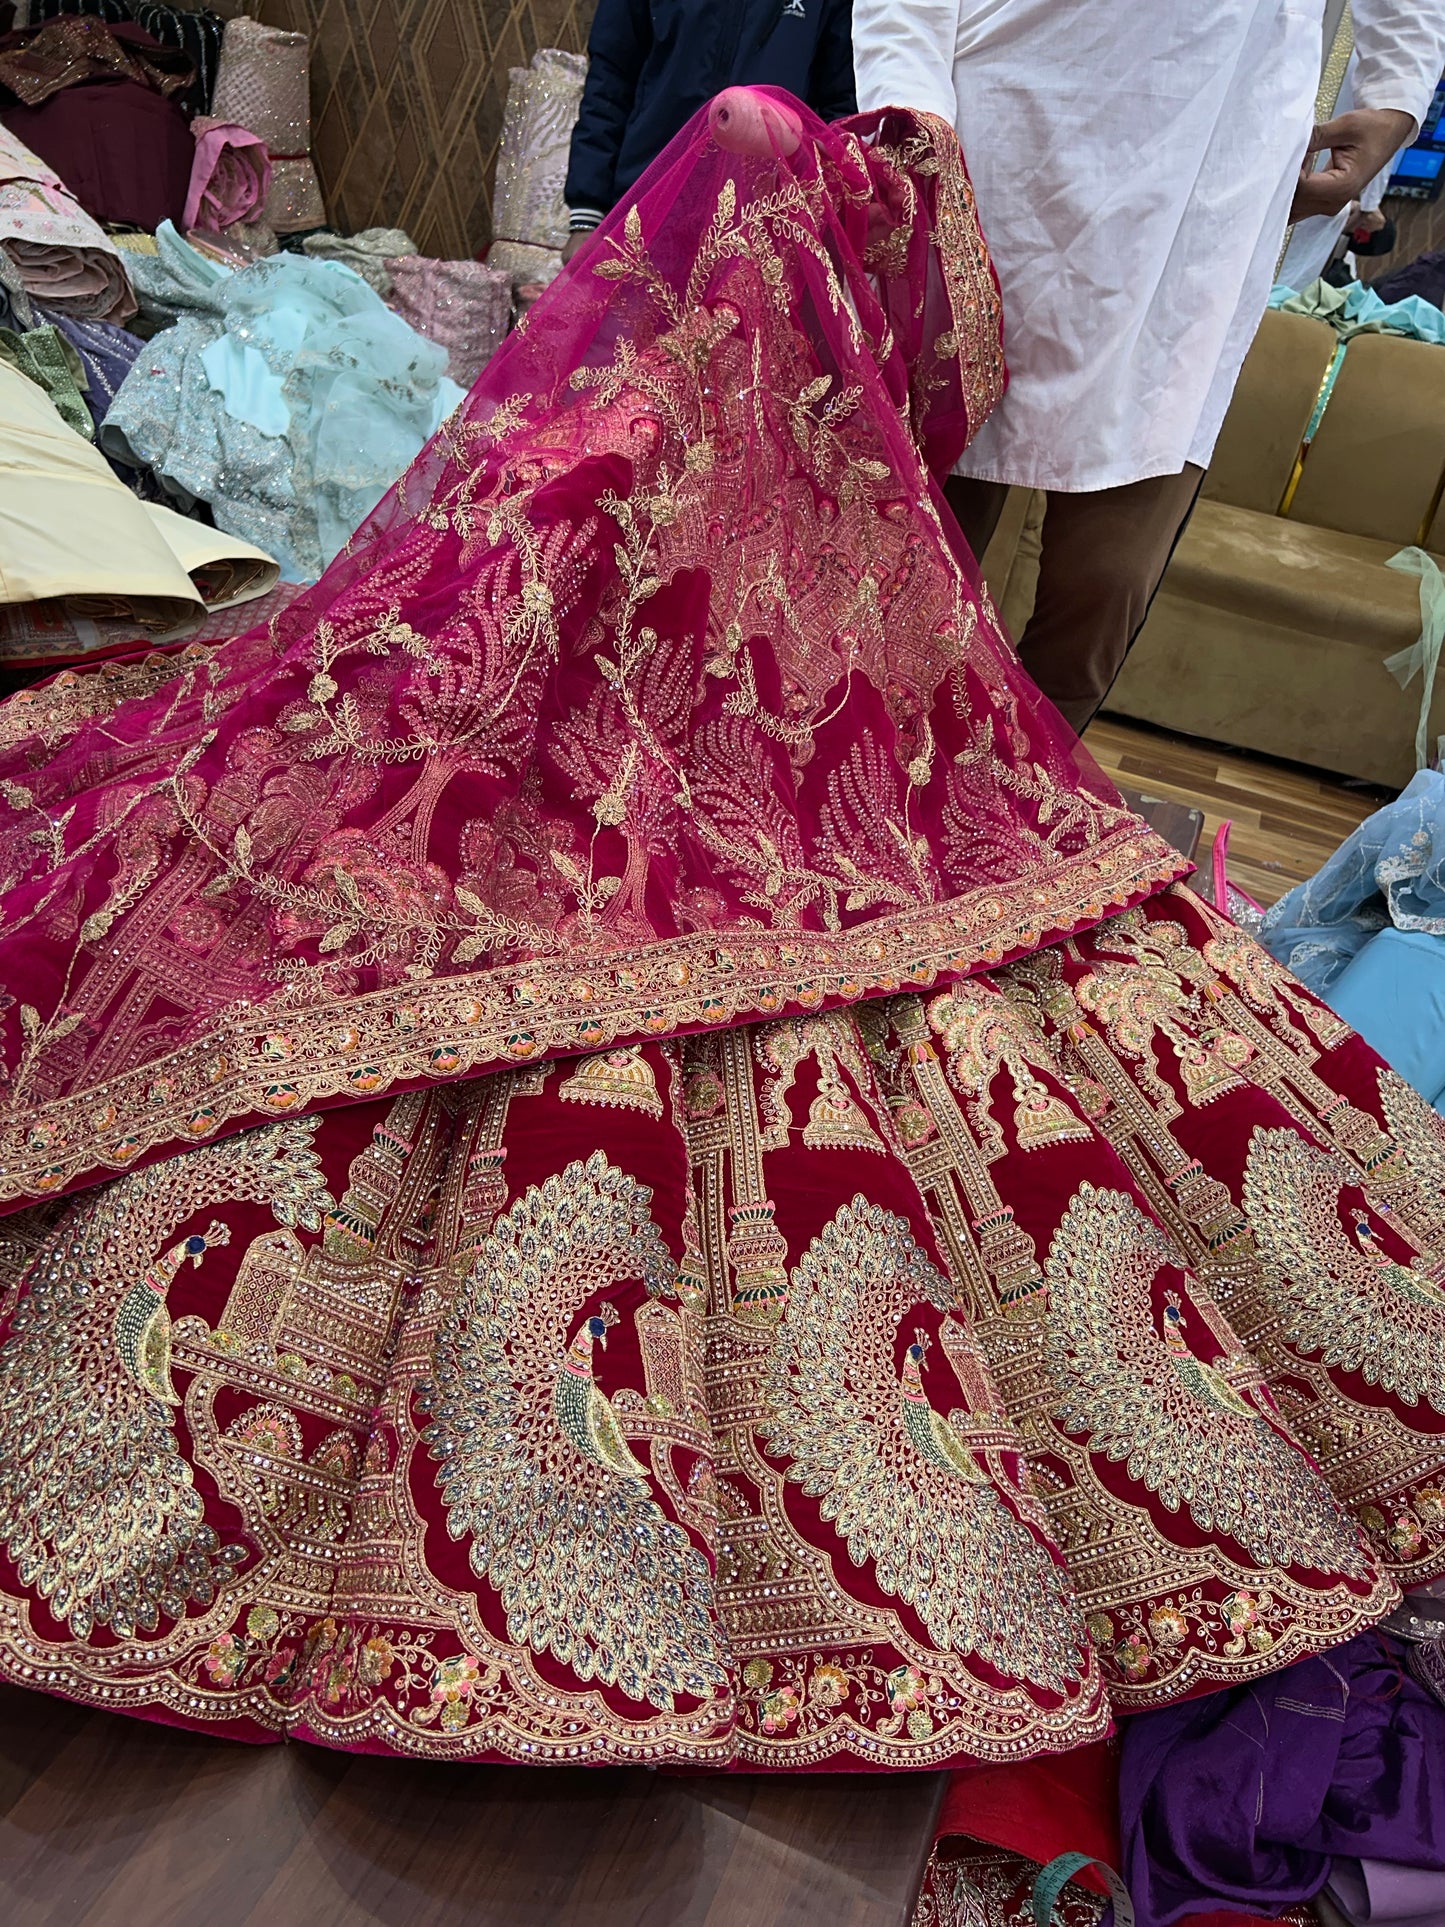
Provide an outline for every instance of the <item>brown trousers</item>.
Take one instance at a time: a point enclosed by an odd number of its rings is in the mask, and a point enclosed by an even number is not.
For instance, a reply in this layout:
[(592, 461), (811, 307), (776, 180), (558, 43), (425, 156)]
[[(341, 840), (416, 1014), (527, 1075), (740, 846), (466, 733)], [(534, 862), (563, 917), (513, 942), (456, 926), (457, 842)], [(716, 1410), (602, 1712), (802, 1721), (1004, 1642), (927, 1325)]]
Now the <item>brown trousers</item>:
[[(1017, 646), (1020, 659), (1036, 683), (1080, 734), (1102, 705), (1144, 621), (1174, 549), (1191, 515), (1204, 470), (1189, 464), (1179, 473), (1086, 493), (1048, 492), (1042, 530), (1039, 584), (1035, 606)], [(954, 476), (947, 485), (947, 498), (975, 556), (981, 557), (997, 525), (1008, 490), (1004, 484)]]

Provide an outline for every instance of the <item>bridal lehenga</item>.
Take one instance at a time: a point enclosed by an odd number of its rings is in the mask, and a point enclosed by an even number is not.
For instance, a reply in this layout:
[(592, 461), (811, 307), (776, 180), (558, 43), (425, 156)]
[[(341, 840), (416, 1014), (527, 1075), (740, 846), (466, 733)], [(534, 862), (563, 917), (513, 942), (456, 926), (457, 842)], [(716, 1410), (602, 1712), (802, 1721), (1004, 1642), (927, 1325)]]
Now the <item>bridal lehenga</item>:
[(951, 131), (897, 112), (830, 128), (765, 94), (695, 122), (553, 290), (328, 575), (257, 635), (62, 677), (0, 705), (1, 1039), (0, 1674), (80, 1701), (229, 1734), (455, 1760), (664, 1762), (703, 1769), (916, 1768), (1018, 1760), (1096, 1740), (1112, 1715), (1258, 1675), (1345, 1640), (1445, 1568), (1445, 1144), (1437, 1118), (1322, 1005), (1179, 879), (1185, 866), (1120, 800), (1021, 674), (935, 486), (1003, 389), (998, 296)]

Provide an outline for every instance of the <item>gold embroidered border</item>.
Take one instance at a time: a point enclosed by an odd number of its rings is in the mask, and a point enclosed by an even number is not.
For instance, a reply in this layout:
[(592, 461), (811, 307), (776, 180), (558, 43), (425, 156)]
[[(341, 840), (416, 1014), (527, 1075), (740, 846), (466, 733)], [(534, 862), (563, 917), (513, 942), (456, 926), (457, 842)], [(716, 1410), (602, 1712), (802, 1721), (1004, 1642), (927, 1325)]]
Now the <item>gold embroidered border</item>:
[(361, 1099), (637, 1040), (816, 1010), (996, 966), (1103, 921), (1187, 873), (1189, 866), (1168, 844), (1135, 821), (1061, 864), (1046, 881), (981, 888), (941, 905), (914, 908), (846, 932), (695, 934), (538, 971), (515, 965), (296, 1008), (277, 996), (162, 1057), (82, 1091), (12, 1114), (0, 1134), (0, 1202), (51, 1197), (88, 1179), (129, 1169), (149, 1153), (207, 1141), (224, 1130), (338, 1101)]

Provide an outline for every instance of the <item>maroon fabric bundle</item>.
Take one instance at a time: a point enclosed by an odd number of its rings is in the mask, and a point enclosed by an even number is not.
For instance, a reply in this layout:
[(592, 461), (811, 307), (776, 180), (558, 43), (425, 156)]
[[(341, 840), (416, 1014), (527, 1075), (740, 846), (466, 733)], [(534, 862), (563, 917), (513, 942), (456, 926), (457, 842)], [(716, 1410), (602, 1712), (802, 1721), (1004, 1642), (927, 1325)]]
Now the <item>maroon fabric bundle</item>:
[(153, 230), (168, 218), (179, 222), (183, 216), (195, 148), (177, 93), (188, 84), (192, 70), (184, 54), (162, 46), (137, 27), (66, 18), (0, 41), (0, 84), (21, 98), (0, 111), (5, 124), (60, 176), (81, 206), (98, 221)]

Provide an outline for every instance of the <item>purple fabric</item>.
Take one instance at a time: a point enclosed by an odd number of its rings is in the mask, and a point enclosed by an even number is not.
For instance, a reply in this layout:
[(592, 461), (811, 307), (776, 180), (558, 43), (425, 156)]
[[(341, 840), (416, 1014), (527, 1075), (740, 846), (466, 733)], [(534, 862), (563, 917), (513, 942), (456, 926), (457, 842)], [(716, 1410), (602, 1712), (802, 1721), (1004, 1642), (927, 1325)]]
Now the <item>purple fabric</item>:
[(1396, 303), (1416, 294), (1436, 306), (1445, 308), (1445, 251), (1435, 251), (1422, 254), (1406, 265), (1375, 281), (1371, 290), (1387, 303)]
[(1401, 1650), (1381, 1634), (1371, 1632), (1326, 1655), (1306, 1660), (1250, 1686), (1138, 1715), (1125, 1724), (1120, 1771), (1120, 1813), (1125, 1875), (1141, 1927), (1166, 1927), (1193, 1914), (1225, 1908), (1268, 1915), (1311, 1899), (1324, 1887), (1335, 1855), (1445, 1872), (1445, 1708), (1405, 1670)]
[(144, 346), (142, 341), (117, 325), (101, 321), (75, 318), (60, 312), (38, 309), (38, 314), (57, 328), (75, 347), (84, 365), (88, 379), (86, 402), (98, 428), (118, 391)]
[(1356, 1927), (1440, 1927), (1445, 1921), (1445, 1873), (1414, 1867), (1404, 1867), (1381, 1861), (1339, 1857), (1333, 1863), (1326, 1891), (1341, 1913)]

